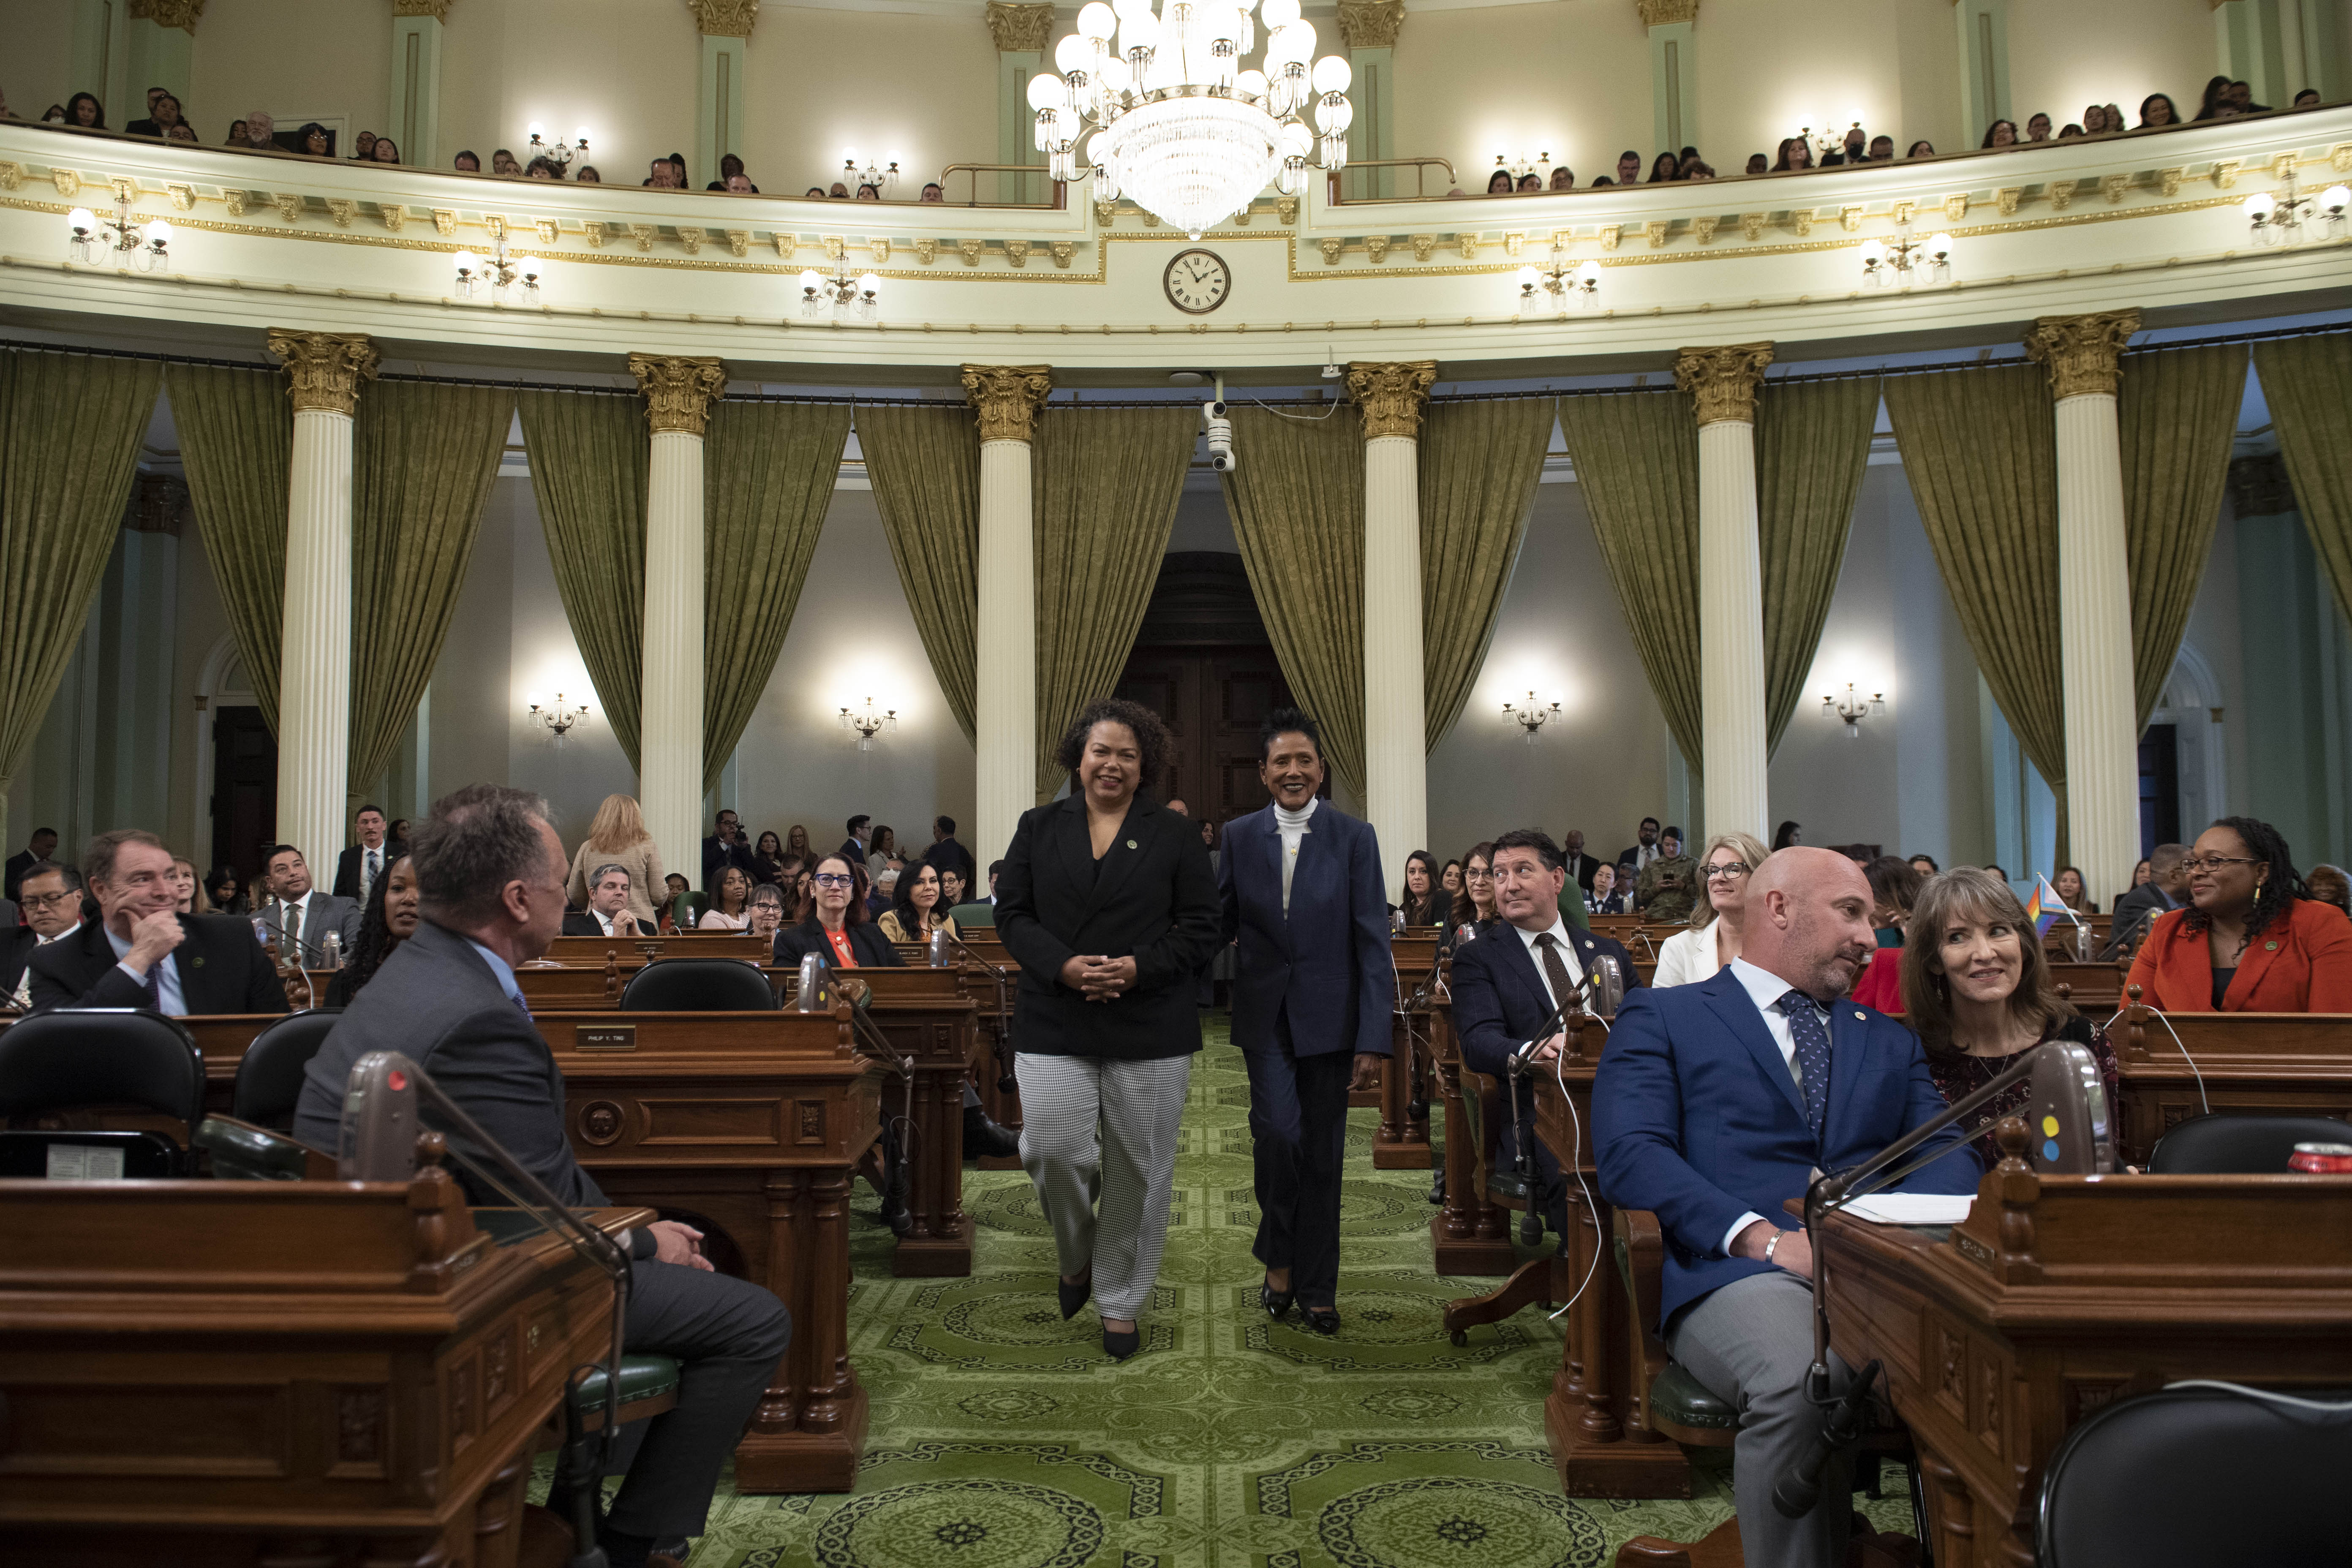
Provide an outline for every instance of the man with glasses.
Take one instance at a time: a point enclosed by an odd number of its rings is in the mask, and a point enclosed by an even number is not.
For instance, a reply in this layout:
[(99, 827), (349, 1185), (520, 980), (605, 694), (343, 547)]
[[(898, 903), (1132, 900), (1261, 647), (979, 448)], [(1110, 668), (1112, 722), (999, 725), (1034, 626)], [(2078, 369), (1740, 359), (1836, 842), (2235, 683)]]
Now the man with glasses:
[(41, 859), (27, 866), (19, 885), (18, 902), (26, 923), (0, 931), (0, 990), (17, 1012), (30, 1011), (28, 961), (34, 950), (66, 936), (80, 925), (81, 889), (79, 878), (71, 868)]
[(100, 910), (100, 920), (36, 949), (27, 958), (29, 1000), (35, 1012), (60, 1008), (148, 1008), (173, 1016), (285, 1013), (288, 1005), (283, 986), (247, 921), (232, 916), (179, 914), (171, 855), (155, 835), (124, 828), (93, 837), (83, 856), (83, 880)]

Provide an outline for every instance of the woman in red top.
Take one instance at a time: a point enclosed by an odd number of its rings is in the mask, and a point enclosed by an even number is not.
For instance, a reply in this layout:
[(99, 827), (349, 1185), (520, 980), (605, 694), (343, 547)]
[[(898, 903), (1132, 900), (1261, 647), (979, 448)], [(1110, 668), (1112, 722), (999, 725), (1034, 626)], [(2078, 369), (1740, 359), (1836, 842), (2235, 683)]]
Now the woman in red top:
[(868, 920), (865, 868), (835, 853), (822, 858), (814, 868), (812, 911), (802, 923), (779, 931), (773, 946), (777, 964), (796, 967), (804, 952), (817, 952), (832, 968), (901, 967), (898, 952), (886, 936)]
[(2228, 816), (2200, 835), (2182, 868), (2189, 875), (2189, 905), (2161, 916), (2142, 945), (2127, 979), (2146, 1004), (2168, 1011), (2352, 1013), (2352, 921), (2334, 907), (2311, 899), (2292, 863), (2288, 846), (2273, 826), (2252, 818)]

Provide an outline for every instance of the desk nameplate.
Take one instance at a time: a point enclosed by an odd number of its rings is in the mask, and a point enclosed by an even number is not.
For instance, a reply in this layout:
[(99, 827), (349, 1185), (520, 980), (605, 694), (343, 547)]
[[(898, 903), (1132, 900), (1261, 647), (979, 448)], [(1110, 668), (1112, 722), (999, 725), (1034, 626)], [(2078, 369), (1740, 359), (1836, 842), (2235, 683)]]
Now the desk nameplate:
[(596, 1026), (580, 1026), (574, 1029), (574, 1048), (582, 1050), (612, 1051), (632, 1051), (637, 1047), (635, 1025), (604, 1025)]

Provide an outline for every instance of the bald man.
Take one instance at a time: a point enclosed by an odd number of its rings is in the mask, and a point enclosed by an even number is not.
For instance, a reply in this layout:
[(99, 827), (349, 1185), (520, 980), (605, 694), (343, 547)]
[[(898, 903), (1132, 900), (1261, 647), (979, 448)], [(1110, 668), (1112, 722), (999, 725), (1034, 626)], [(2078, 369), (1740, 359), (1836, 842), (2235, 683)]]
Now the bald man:
[[(1629, 992), (1596, 1074), (1592, 1121), (1602, 1193), (1615, 1206), (1655, 1211), (1666, 1242), (1660, 1331), (1676, 1362), (1741, 1414), (1735, 1450), (1735, 1492), (1747, 1563), (1829, 1568), (1844, 1563), (1851, 1465), (1842, 1455), (1825, 1479), (1820, 1504), (1801, 1520), (1785, 1520), (1771, 1503), (1772, 1489), (1817, 1437), (1822, 1415), (1807, 1402), (1802, 1382), (1811, 1359), (1811, 1239), (1782, 1205), (1805, 1193), (1814, 1172), (1849, 1168), (1944, 1109), (1916, 1038), (1902, 1026), (1845, 998), (1874, 949), (1871, 889), (1860, 868), (1841, 854), (1817, 847), (1790, 847), (1769, 856), (1749, 880), (1742, 955), (1705, 983)], [(1906, 1192), (1973, 1194), (1981, 1172), (1959, 1131), (1949, 1129), (1921, 1152), (1946, 1151), (1897, 1185)], [(1832, 1356), (1832, 1383), (1842, 1393), (1852, 1372)]]

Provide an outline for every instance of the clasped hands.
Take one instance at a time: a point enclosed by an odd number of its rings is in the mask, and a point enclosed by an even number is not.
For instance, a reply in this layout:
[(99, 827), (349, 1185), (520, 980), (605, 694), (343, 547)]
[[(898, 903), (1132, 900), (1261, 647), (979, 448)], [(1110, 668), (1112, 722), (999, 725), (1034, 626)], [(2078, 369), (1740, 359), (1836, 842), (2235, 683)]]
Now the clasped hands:
[(1745, 1226), (1732, 1243), (1732, 1256), (1765, 1262), (1766, 1247), (1778, 1231), (1780, 1238), (1769, 1259), (1774, 1266), (1808, 1279), (1812, 1275), (1812, 1256), (1809, 1233), (1801, 1227), (1779, 1227), (1760, 1218)]
[(1088, 1001), (1108, 1003), (1133, 987), (1137, 977), (1137, 963), (1132, 956), (1115, 958), (1099, 955), (1076, 955), (1066, 962), (1059, 973), (1062, 984), (1078, 992)]

